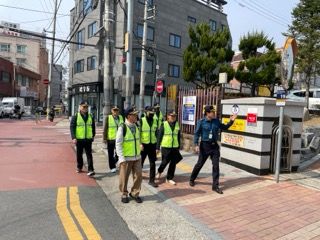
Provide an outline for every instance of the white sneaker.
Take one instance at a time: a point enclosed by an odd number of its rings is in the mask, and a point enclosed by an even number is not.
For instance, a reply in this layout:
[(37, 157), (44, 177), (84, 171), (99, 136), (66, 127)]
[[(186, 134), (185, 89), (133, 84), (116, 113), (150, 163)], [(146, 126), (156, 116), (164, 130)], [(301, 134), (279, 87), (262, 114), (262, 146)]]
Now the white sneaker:
[(157, 172), (159, 173), (157, 173), (155, 178), (159, 180), (161, 177), (161, 173)]
[(168, 180), (167, 178), (166, 182), (172, 185), (176, 185), (176, 182), (172, 180)]
[(87, 174), (87, 176), (91, 176), (95, 175), (95, 172), (93, 171), (89, 171)]
[(118, 171), (116, 170), (118, 169), (114, 168), (109, 171), (112, 173), (116, 173)]

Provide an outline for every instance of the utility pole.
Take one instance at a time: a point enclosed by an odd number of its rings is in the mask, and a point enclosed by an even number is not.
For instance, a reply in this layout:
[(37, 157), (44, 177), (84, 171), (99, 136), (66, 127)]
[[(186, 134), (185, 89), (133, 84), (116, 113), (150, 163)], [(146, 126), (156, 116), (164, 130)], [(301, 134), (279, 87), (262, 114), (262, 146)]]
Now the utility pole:
[(148, 25), (147, 21), (148, 7), (148, 0), (145, 0), (144, 3), (145, 4), (144, 9), (144, 19), (143, 36), (142, 47), (141, 66), (140, 86), (140, 100), (139, 102), (140, 112), (142, 115), (144, 108), (144, 102), (145, 86), (146, 66), (146, 53), (147, 37), (147, 33)]
[(131, 87), (132, 75), (132, 43), (133, 23), (133, 0), (127, 0), (127, 6), (128, 10), (127, 19), (127, 31), (126, 35), (127, 40), (126, 65), (126, 85), (125, 104), (125, 108), (129, 107), (131, 104), (132, 91)]
[[(149, 7), (149, 0), (145, 0), (144, 3), (145, 4), (144, 9), (144, 19), (143, 36), (142, 47), (141, 66), (140, 86), (140, 98), (139, 105), (141, 113), (143, 112), (144, 108), (144, 102), (145, 86), (146, 66), (146, 52), (148, 29), (148, 22), (146, 22), (150, 19), (154, 19), (155, 17), (155, 9), (154, 5), (151, 9), (147, 8)], [(153, 13), (149, 18), (148, 16), (148, 12), (149, 10), (153, 11)]]
[(52, 69), (54, 62), (54, 56), (55, 40), (56, 24), (57, 6), (57, 0), (55, 0), (53, 22), (53, 34), (52, 43), (51, 58), (49, 68), (49, 81), (47, 95), (47, 121), (49, 117), (50, 104), (51, 92), (51, 91), (50, 87), (52, 79)]
[(104, 47), (104, 97), (103, 118), (104, 116), (103, 122), (105, 125), (105, 120), (107, 116), (111, 110), (111, 101), (113, 98), (113, 90), (111, 87), (113, 79), (113, 61), (114, 39), (113, 35), (114, 19), (114, 4), (113, 0), (105, 0), (104, 23), (105, 32)]

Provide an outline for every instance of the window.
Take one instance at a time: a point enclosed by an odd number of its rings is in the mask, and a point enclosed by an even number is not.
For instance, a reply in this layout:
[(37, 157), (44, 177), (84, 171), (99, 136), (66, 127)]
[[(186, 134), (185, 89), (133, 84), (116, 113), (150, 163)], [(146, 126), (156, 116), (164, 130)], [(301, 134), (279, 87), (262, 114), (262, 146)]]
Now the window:
[[(153, 73), (153, 61), (151, 60), (146, 60), (146, 73)], [(136, 57), (136, 71), (139, 72), (141, 71), (141, 59), (140, 57)]]
[(212, 31), (216, 31), (216, 21), (215, 21), (211, 19), (210, 18), (209, 23), (210, 27)]
[(28, 46), (24, 45), (17, 45), (17, 53), (25, 54), (26, 52), (26, 47)]
[[(147, 36), (147, 40), (154, 41), (154, 28), (149, 26), (148, 27)], [(143, 26), (142, 24), (138, 24), (137, 27), (137, 33), (138, 37), (142, 38), (143, 36)]]
[(29, 78), (26, 76), (25, 76), (18, 74), (17, 76), (18, 82), (18, 86), (24, 86), (29, 87)]
[(179, 48), (181, 47), (181, 36), (173, 34), (170, 34), (169, 41), (169, 45), (174, 47)]
[(92, 4), (92, 0), (84, 0), (83, 3), (84, 14), (87, 14), (92, 11), (92, 6), (91, 8)]
[(26, 63), (26, 58), (16, 58), (17, 64), (18, 65), (22, 65)]
[(221, 28), (223, 31), (226, 27), (224, 24), (221, 24)]
[(77, 60), (79, 61), (75, 62), (74, 67), (74, 73), (76, 73), (83, 72), (84, 70), (84, 59), (80, 59), (82, 60)]
[(91, 70), (96, 69), (96, 56), (90, 56), (92, 57), (88, 57), (87, 60), (87, 71)]
[(180, 66), (171, 64), (169, 64), (168, 67), (168, 76), (171, 77), (179, 78), (180, 74)]
[(82, 30), (78, 31), (76, 35), (77, 48), (75, 49), (80, 49), (84, 47), (83, 42), (84, 44), (84, 36), (85, 32), (83, 28)]
[(10, 44), (0, 44), (0, 52), (10, 52)]
[(196, 23), (196, 18), (189, 16), (188, 15), (187, 20), (188, 22), (192, 23)]
[(4, 82), (10, 82), (10, 73), (3, 71), (1, 73), (1, 81)]
[(93, 37), (97, 30), (97, 23), (96, 21), (92, 23), (93, 24), (88, 25), (88, 38)]
[[(148, 0), (148, 4), (149, 6), (153, 6), (153, 0)], [(145, 0), (138, 0), (139, 3), (144, 4), (145, 2)]]

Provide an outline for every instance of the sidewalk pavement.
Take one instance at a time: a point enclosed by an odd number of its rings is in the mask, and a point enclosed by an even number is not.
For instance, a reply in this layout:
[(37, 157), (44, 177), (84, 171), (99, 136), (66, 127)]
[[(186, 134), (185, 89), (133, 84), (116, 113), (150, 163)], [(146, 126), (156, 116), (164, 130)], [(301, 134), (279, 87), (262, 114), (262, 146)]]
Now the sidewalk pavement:
[[(128, 204), (121, 203), (118, 187), (118, 174), (109, 173), (107, 165), (107, 153), (102, 142), (102, 130), (99, 126), (94, 144), (94, 164), (96, 171), (95, 178), (119, 213), (139, 239), (272, 239), (320, 239), (320, 162), (313, 158), (314, 164), (302, 172), (291, 174), (281, 175), (278, 185), (274, 180), (272, 175), (266, 176), (257, 176), (220, 162), (220, 170), (221, 174), (220, 181), (224, 194), (220, 195), (211, 190), (211, 161), (208, 160), (201, 171), (194, 187), (189, 187), (189, 177), (193, 167), (197, 160), (197, 155), (182, 151), (183, 159), (177, 166), (175, 181), (178, 185), (174, 186), (165, 183), (165, 176), (161, 179), (159, 188), (154, 188), (148, 185), (148, 160), (146, 160), (143, 172), (144, 179), (141, 194), (144, 200), (143, 204), (138, 204), (132, 201)], [(68, 120), (62, 120), (56, 127), (68, 126)], [(159, 167), (160, 161), (156, 161)]]

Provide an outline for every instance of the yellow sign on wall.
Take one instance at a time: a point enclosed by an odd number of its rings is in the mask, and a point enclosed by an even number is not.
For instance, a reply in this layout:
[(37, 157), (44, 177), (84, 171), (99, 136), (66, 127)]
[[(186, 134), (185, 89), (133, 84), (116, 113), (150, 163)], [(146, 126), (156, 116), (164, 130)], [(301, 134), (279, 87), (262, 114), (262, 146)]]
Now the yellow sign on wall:
[[(242, 119), (235, 119), (234, 123), (233, 124), (229, 129), (230, 130), (238, 131), (243, 132), (245, 131), (246, 124), (246, 120)], [(229, 118), (222, 118), (222, 122), (223, 124), (227, 124), (230, 120)]]
[(227, 133), (223, 132), (222, 135), (221, 139), (221, 143), (223, 143), (234, 146), (240, 147), (244, 147), (244, 138), (245, 140), (244, 136), (243, 136), (232, 134)]

